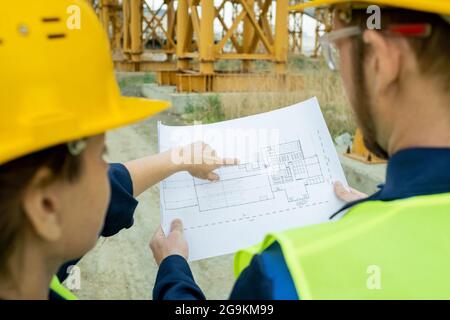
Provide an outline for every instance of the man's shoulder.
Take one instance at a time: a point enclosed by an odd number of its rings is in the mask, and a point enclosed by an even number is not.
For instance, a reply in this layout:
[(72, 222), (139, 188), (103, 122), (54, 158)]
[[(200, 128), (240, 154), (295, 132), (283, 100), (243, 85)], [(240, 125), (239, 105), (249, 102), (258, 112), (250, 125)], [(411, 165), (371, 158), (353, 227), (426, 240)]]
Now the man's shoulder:
[(271, 299), (277, 299), (296, 300), (298, 297), (295, 286), (284, 258), (282, 250), (279, 243), (275, 242), (260, 254), (254, 256), (250, 264), (240, 275), (236, 282), (230, 297), (231, 300), (260, 299), (266, 300)]

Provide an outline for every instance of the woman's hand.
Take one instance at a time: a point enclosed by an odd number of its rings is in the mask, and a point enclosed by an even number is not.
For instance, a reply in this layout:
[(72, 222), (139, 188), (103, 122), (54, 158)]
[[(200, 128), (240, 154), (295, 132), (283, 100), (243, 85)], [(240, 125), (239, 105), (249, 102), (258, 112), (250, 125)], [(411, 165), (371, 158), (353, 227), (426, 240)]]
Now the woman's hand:
[(219, 176), (212, 171), (218, 168), (227, 165), (235, 165), (239, 163), (238, 159), (228, 158), (221, 158), (217, 156), (216, 151), (212, 149), (209, 145), (199, 141), (180, 148), (174, 149), (172, 156), (176, 156), (178, 161), (176, 162), (181, 162), (182, 169), (188, 171), (193, 176), (202, 179), (206, 179), (212, 181), (219, 180)]
[(159, 266), (163, 260), (167, 257), (171, 255), (179, 255), (183, 257), (187, 260), (189, 252), (188, 249), (188, 244), (184, 237), (183, 232), (183, 225), (180, 219), (175, 219), (171, 224), (170, 234), (166, 237), (161, 227), (161, 225), (154, 235), (149, 245), (153, 253), (154, 258), (156, 262)]
[(352, 188), (350, 186), (347, 190), (340, 181), (334, 183), (334, 191), (337, 196), (337, 197), (346, 202), (350, 202), (362, 199), (368, 197), (368, 195)]

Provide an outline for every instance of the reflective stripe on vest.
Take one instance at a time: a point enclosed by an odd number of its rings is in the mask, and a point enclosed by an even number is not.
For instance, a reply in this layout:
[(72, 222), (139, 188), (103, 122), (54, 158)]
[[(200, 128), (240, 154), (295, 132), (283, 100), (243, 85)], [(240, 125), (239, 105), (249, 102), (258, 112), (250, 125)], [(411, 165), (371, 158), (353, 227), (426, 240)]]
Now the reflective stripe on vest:
[(60, 283), (59, 279), (55, 276), (52, 279), (50, 286), (50, 289), (57, 293), (60, 296), (64, 299), (67, 300), (78, 300), (78, 298), (71, 292)]
[(303, 299), (450, 299), (450, 278), (448, 274), (450, 267), (450, 193), (425, 196), (420, 196), (394, 201), (367, 201), (352, 207), (343, 218), (337, 221), (285, 231), (268, 235), (261, 244), (237, 253), (235, 257), (235, 276), (248, 266), (254, 254), (260, 253), (275, 241), (279, 243), (299, 297)]

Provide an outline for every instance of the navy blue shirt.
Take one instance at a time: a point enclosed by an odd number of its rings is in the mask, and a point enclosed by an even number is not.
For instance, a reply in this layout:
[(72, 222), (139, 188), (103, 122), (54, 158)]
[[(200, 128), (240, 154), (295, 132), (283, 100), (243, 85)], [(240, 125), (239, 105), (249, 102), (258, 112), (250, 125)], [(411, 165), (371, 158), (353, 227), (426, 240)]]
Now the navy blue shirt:
[[(412, 148), (400, 151), (393, 155), (388, 164), (385, 184), (380, 186), (380, 190), (366, 199), (359, 200), (348, 204), (338, 212), (364, 201), (378, 200), (385, 201), (408, 198), (413, 196), (426, 195), (450, 192), (450, 148)], [(299, 299), (295, 286), (286, 264), (279, 244), (275, 242), (260, 254), (254, 256), (250, 264), (241, 274), (235, 284), (229, 299)], [(179, 299), (204, 299), (204, 295), (195, 282), (187, 262), (179, 256), (169, 256), (161, 263), (153, 292), (153, 298), (158, 300)], [(330, 218), (335, 217), (333, 213)]]

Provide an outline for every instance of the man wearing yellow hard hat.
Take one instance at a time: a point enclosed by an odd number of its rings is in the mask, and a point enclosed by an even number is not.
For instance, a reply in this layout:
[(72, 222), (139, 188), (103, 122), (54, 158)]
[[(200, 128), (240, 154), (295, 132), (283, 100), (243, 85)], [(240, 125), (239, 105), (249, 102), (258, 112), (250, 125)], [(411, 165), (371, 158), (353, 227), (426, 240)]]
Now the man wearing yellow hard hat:
[[(135, 160), (124, 164), (108, 164), (102, 159), (105, 150), (104, 131), (144, 119), (167, 108), (167, 102), (121, 97), (115, 79), (107, 37), (94, 12), (86, 0), (24, 0), (3, 2), (0, 16), (0, 299), (20, 299), (75, 298), (70, 292), (62, 287), (55, 275), (64, 262), (80, 257), (94, 246), (99, 235), (108, 236), (132, 225), (134, 210), (137, 204), (135, 197), (153, 184), (180, 170), (185, 170), (198, 177), (213, 180), (219, 178), (213, 171), (220, 163), (210, 148), (201, 142), (174, 150), (179, 154), (193, 150), (197, 160), (210, 155), (214, 158), (197, 164), (174, 164), (170, 152)], [(76, 8), (80, 16), (80, 24), (77, 28), (67, 22), (69, 8)]]
[[(337, 185), (336, 191), (343, 199), (353, 200), (337, 213), (330, 212), (330, 223), (294, 229), (268, 235), (261, 244), (237, 253), (235, 260), (236, 283), (231, 294), (230, 299), (450, 299), (450, 186), (450, 0), (317, 0), (298, 5), (297, 10), (325, 7), (332, 9), (334, 30), (321, 38), (322, 50), (330, 67), (340, 71), (346, 91), (369, 150), (380, 157), (389, 159), (385, 184), (377, 193), (364, 198)], [(205, 296), (195, 283), (185, 259), (187, 247), (181, 232), (175, 232), (168, 238), (156, 236), (151, 245), (160, 268), (154, 290), (154, 299), (201, 299)], [(379, 6), (381, 14), (380, 29), (374, 28), (368, 19), (376, 11), (372, 5)], [(171, 255), (176, 249), (179, 255)]]

